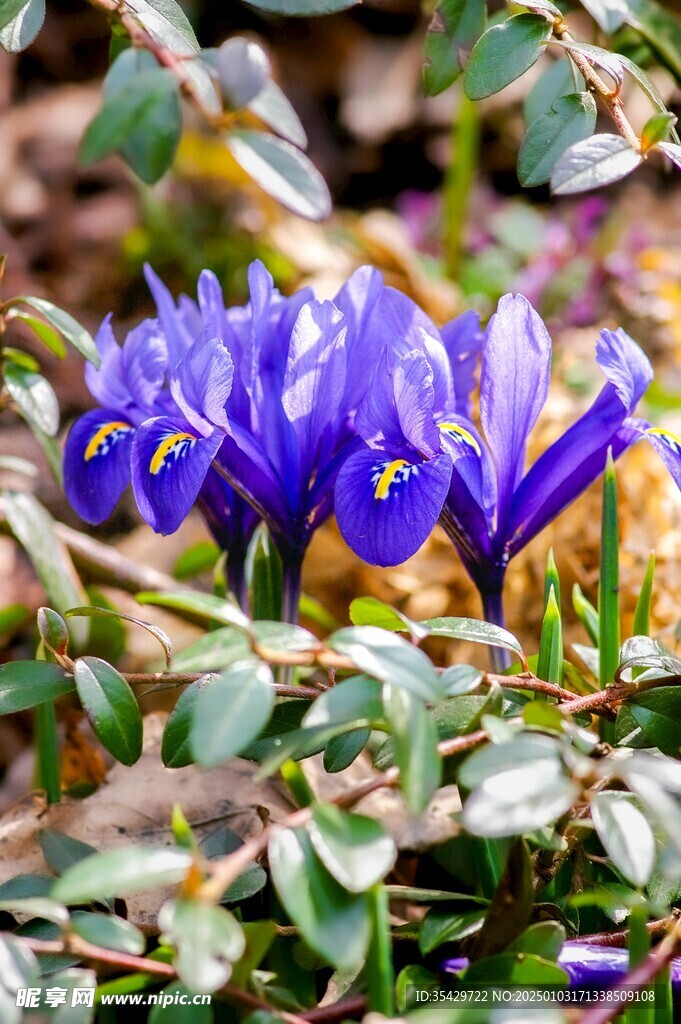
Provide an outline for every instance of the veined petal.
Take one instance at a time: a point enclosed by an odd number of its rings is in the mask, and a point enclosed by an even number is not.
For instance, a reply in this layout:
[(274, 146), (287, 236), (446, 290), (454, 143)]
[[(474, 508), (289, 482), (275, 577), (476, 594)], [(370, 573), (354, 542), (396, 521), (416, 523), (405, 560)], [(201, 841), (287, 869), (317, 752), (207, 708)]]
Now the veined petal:
[(170, 366), (175, 366), (190, 348), (194, 338), (189, 331), (184, 316), (180, 314), (169, 290), (153, 270), (149, 264), (145, 264), (144, 273), (147, 283), (157, 307), (159, 322), (167, 344)]
[(343, 314), (330, 302), (310, 301), (301, 308), (292, 331), (281, 402), (287, 418), (293, 426), (298, 444), (298, 469), (300, 487), (307, 489), (325, 431), (337, 420), (345, 388), (346, 368), (345, 336), (346, 330)]
[(451, 365), (454, 389), (455, 411), (459, 414), (471, 418), (471, 394), (475, 385), (475, 372), (481, 350), (483, 334), (480, 325), (480, 316), (473, 310), (464, 313), (441, 328), (440, 334)]
[(597, 347), (597, 359), (607, 378), (607, 382), (588, 411), (541, 455), (518, 486), (513, 498), (506, 536), (514, 538), (513, 546), (516, 551), (602, 474), (608, 447), (612, 444), (615, 457), (637, 438), (622, 428), (652, 378), (652, 367), (639, 346), (622, 329), (614, 332), (603, 330)]
[(190, 424), (199, 432), (205, 436), (211, 433), (216, 425), (226, 430), (228, 422), (225, 406), (231, 392), (234, 373), (234, 364), (228, 351), (219, 338), (208, 338), (202, 333), (192, 346), (187, 354), (177, 365), (170, 381), (170, 391), (178, 406)]
[(366, 448), (352, 455), (342, 468), (336, 480), (335, 509), (339, 528), (348, 545), (366, 562), (383, 566), (400, 564), (416, 552), (428, 537), (440, 514), (450, 483), (452, 465), (449, 455), (439, 455), (427, 462), (411, 463), (402, 458), (392, 458), (390, 454)]
[(551, 357), (551, 339), (541, 318), (522, 295), (505, 295), (499, 301), (497, 311), (491, 319), (484, 336), (480, 392), (480, 410), (482, 427), (496, 466), (498, 503), (497, 512), (498, 527), (503, 530), (514, 490), (522, 476), (527, 438), (546, 400), (549, 384)]
[(413, 350), (399, 359), (393, 369), (393, 386), (396, 410), (404, 437), (423, 457), (432, 458), (441, 451), (440, 433), (433, 421), (434, 390), (433, 385), (434, 376), (432, 368), (423, 351)]
[(388, 448), (401, 446), (405, 439), (396, 406), (392, 370), (387, 350), (384, 350), (360, 404), (355, 419), (355, 428), (360, 437), (369, 445)]
[(195, 502), (208, 471), (225, 436), (219, 431), (208, 437), (202, 437), (186, 422), (165, 417), (158, 417), (147, 421), (136, 431), (131, 458), (133, 489), (139, 510), (146, 522), (158, 533), (169, 534), (177, 530)]
[(134, 427), (114, 411), (97, 409), (86, 413), (73, 424), (67, 437), (64, 454), (64, 489), (68, 500), (76, 511), (87, 523), (98, 524), (104, 521), (111, 513), (123, 491), (130, 481), (130, 456)]
[(681, 436), (669, 430), (659, 427), (649, 427), (643, 431), (643, 435), (650, 443), (661, 458), (669, 471), (677, 486), (681, 489)]

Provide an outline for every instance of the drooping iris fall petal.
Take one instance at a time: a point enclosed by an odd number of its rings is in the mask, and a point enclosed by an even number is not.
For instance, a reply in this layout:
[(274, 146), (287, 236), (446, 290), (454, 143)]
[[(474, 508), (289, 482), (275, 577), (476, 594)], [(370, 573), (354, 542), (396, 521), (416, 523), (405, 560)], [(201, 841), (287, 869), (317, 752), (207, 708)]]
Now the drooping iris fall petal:
[(114, 411), (106, 409), (97, 409), (87, 413), (74, 422), (68, 434), (64, 454), (64, 488), (67, 498), (73, 507), (84, 520), (92, 524), (99, 524), (109, 516), (130, 481), (130, 452), (135, 429), (132, 424)]

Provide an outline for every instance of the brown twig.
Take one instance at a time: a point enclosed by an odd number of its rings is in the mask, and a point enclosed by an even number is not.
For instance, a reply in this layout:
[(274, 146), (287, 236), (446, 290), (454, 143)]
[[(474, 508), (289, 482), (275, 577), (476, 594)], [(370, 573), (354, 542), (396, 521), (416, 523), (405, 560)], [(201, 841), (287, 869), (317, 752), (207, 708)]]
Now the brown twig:
[[(618, 931), (595, 933), (578, 936), (570, 940), (574, 943), (594, 945), (613, 948), (627, 948), (630, 933), (628, 929)], [(677, 920), (680, 912), (676, 913), (662, 919), (648, 922), (646, 928), (651, 938), (656, 938), (667, 933)]]
[(300, 1017), (309, 1024), (331, 1024), (336, 1021), (352, 1018), (362, 1014), (366, 1007), (366, 996), (356, 996), (325, 1006), (320, 1006), (312, 1010), (301, 1012)]
[[(177, 686), (190, 685), (199, 680), (215, 674), (210, 672), (201, 672), (171, 673), (121, 673), (130, 685), (155, 685), (160, 684), (167, 688)], [(322, 691), (315, 688), (302, 685), (295, 685), (273, 684), (273, 688), (277, 696), (299, 698), (313, 700), (320, 696)]]

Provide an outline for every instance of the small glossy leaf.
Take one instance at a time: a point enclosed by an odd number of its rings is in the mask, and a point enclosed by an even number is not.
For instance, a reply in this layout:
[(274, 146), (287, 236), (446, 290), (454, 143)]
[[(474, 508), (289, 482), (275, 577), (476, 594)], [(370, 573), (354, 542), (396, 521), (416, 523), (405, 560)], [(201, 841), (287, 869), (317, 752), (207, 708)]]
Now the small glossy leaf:
[(137, 701), (128, 683), (116, 669), (99, 658), (86, 657), (77, 659), (74, 665), (74, 677), (79, 696), (94, 732), (106, 748), (117, 760), (127, 765), (134, 764), (141, 755), (143, 735), (142, 718)]
[(466, 971), (464, 977), (465, 984), (474, 988), (489, 985), (509, 985), (529, 989), (543, 986), (562, 987), (567, 985), (568, 977), (565, 971), (557, 965), (536, 955), (520, 953), (502, 953), (473, 963)]
[(270, 840), (268, 848), (269, 861), (274, 885), (289, 917), (300, 929), (307, 943), (338, 969), (356, 968), (364, 958), (370, 937), (371, 925), (367, 900), (365, 894), (349, 894), (329, 873), (316, 856), (310, 838), (304, 830), (281, 829), (276, 831)]
[(88, 844), (55, 830), (47, 829), (41, 829), (38, 833), (38, 839), (46, 862), (55, 873), (61, 874), (75, 864), (97, 852), (95, 848)]
[(510, 632), (500, 627), (482, 620), (458, 617), (439, 617), (425, 620), (423, 624), (428, 628), (430, 635), (447, 637), (464, 641), (500, 647), (510, 650), (517, 654), (523, 663), (525, 658), (522, 647), (518, 639)]
[(93, 855), (71, 866), (54, 885), (51, 896), (67, 904), (84, 903), (114, 896), (121, 896), (153, 887), (176, 884), (184, 879), (192, 864), (192, 854), (187, 850), (174, 847), (131, 846), (117, 848)]
[(177, 672), (209, 672), (218, 671), (236, 662), (246, 660), (252, 656), (252, 648), (248, 637), (242, 632), (232, 627), (224, 627), (204, 634), (187, 647), (173, 656), (173, 669)]
[(143, 592), (136, 594), (136, 600), (141, 604), (150, 604), (188, 613), (204, 620), (214, 621), (229, 625), (247, 633), (250, 629), (251, 623), (247, 616), (233, 603), (215, 595), (202, 593), (194, 591), (180, 591), (167, 593)]
[(11, 363), (6, 363), (3, 372), (5, 386), (19, 410), (31, 426), (36, 426), (49, 436), (55, 436), (59, 427), (59, 407), (57, 398), (51, 386), (41, 375)]
[(222, 907), (187, 899), (164, 904), (159, 915), (159, 926), (164, 933), (162, 941), (176, 946), (177, 952), (174, 964), (185, 984), (194, 991), (201, 992), (213, 991), (225, 983), (231, 975), (231, 964), (241, 958), (245, 949), (245, 941), (242, 929), (231, 913)]
[(72, 676), (67, 676), (62, 668), (55, 664), (39, 661), (19, 661), (0, 664), (0, 715), (8, 714), (27, 709), (75, 690), (75, 684)]
[(24, 916), (40, 918), (54, 923), (62, 930), (69, 926), (69, 915), (65, 906), (56, 900), (46, 897), (28, 897), (23, 899), (0, 900), (0, 910)]
[(195, 762), (190, 745), (190, 736), (196, 704), (200, 691), (203, 686), (210, 684), (216, 678), (207, 676), (191, 684), (183, 689), (177, 702), (167, 719), (162, 738), (161, 754), (163, 763), (167, 768), (180, 768)]
[(394, 841), (377, 821), (362, 815), (347, 813), (330, 804), (319, 804), (314, 810), (312, 819), (307, 828), (314, 850), (326, 868), (341, 885), (352, 893), (364, 892), (382, 880), (393, 866), (397, 856), (397, 851)]
[(624, 24), (628, 13), (626, 0), (581, 0), (582, 5), (591, 15), (605, 34), (611, 35)]
[(66, 655), (68, 644), (68, 631), (64, 619), (54, 610), (47, 607), (40, 607), (37, 614), (37, 626), (42, 642), (49, 651), (57, 655)]
[(550, 112), (542, 116), (530, 126), (523, 140), (518, 157), (518, 174), (521, 184), (526, 187), (534, 187), (549, 181), (553, 168), (568, 147), (592, 135), (596, 124), (596, 105), (592, 95), (586, 92), (562, 97), (555, 101)]
[(295, 110), (283, 92), (273, 80), (269, 78), (257, 95), (248, 103), (248, 109), (275, 132), (298, 148), (306, 149), (308, 141), (304, 128)]
[(146, 946), (146, 941), (142, 932), (129, 922), (117, 916), (81, 911), (77, 911), (72, 914), (71, 925), (72, 931), (86, 941), (103, 948), (136, 955), (142, 954)]
[(223, 99), (229, 108), (236, 110), (244, 107), (256, 97), (270, 77), (271, 69), (269, 60), (264, 50), (257, 44), (243, 37), (232, 37), (222, 44), (217, 52), (216, 63)]
[(415, 815), (422, 812), (441, 783), (442, 763), (437, 751), (438, 734), (434, 722), (421, 701), (406, 690), (393, 686), (384, 686), (384, 702), (394, 747), (395, 762), (400, 771), (400, 786), (410, 811)]
[(584, 91), (585, 87), (583, 78), (568, 58), (563, 58), (553, 61), (532, 87), (525, 100), (524, 107), (524, 114), (525, 122), (528, 127), (544, 114), (548, 114), (556, 100), (567, 95)]
[(500, 24), (492, 26), (482, 35), (473, 48), (464, 78), (465, 93), (471, 100), (479, 100), (498, 92), (525, 73), (540, 57), (552, 33), (552, 25), (546, 18), (532, 14), (521, 14), (509, 18)]
[(531, 925), (520, 934), (507, 948), (507, 952), (516, 952), (541, 956), (547, 960), (556, 961), (566, 937), (565, 927), (556, 921), (542, 921)]
[(563, 774), (559, 763), (545, 761), (539, 774), (535, 764), (513, 768), (488, 777), (474, 790), (464, 806), (463, 821), (467, 829), (475, 835), (494, 837), (516, 835), (531, 832), (554, 821), (570, 808), (579, 795), (579, 787)]
[(343, 680), (322, 693), (311, 705), (303, 720), (303, 724), (307, 728), (319, 726), (343, 724), (361, 719), (376, 721), (383, 719), (383, 705), (381, 689), (374, 679), (362, 675)]
[(374, 626), (362, 626), (342, 629), (333, 634), (327, 642), (332, 649), (350, 658), (360, 670), (383, 682), (388, 682), (394, 686), (403, 688), (426, 700), (438, 700), (441, 696), (441, 689), (438, 677), (430, 660), (424, 653), (401, 637)]
[(676, 758), (681, 758), (681, 686), (665, 686), (645, 691), (628, 699), (626, 704), (637, 723), (663, 754)]
[(464, 70), (463, 58), (467, 57), (475, 43), (485, 30), (486, 20), (486, 6), (477, 0), (442, 0), (435, 11), (426, 36), (424, 52), (425, 58), (424, 75), (425, 91), (428, 96), (435, 96), (451, 85)]
[(460, 941), (477, 933), (482, 926), (486, 913), (486, 909), (479, 909), (456, 913), (449, 910), (437, 908), (429, 911), (423, 921), (419, 933), (419, 950), (424, 956), (444, 943)]
[(257, 738), (269, 720), (275, 701), (274, 682), (270, 668), (264, 663), (244, 662), (230, 667), (208, 687), (204, 688), (199, 694), (194, 711), (194, 718), (190, 736), (190, 742), (196, 761), (205, 766), (215, 766), (238, 754)]
[(0, 0), (0, 29), (4, 30), (6, 26), (10, 25), (25, 6), (26, 0)]
[(620, 659), (620, 670), (636, 667), (657, 669), (674, 674), (681, 674), (681, 658), (662, 643), (645, 635), (635, 635), (625, 641), (621, 648)]
[(111, 608), (87, 605), (66, 610), (66, 617), (81, 616), (95, 618), (112, 618), (130, 622), (144, 629), (156, 638), (163, 648), (167, 666), (169, 666), (172, 655), (172, 645), (168, 634), (161, 628), (153, 624)]
[[(6, 320), (17, 320), (29, 327), (34, 334), (45, 346), (48, 350), (61, 359), (66, 358), (66, 349), (61, 336), (52, 326), (46, 322), (17, 309), (10, 309)], [(27, 10), (36, 0), (30, 0)], [(43, 4), (44, 9), (44, 0), (37, 0)], [(0, 41), (2, 38), (2, 33), (0, 33)]]
[(639, 166), (642, 160), (641, 154), (636, 150), (621, 136), (603, 133), (577, 143), (568, 148), (555, 166), (551, 178), (551, 188), (555, 195), (565, 195), (586, 191), (612, 183), (626, 176)]
[(676, 168), (681, 169), (681, 146), (673, 143), (665, 142), (660, 142), (657, 147), (661, 151), (669, 158)]
[(480, 670), (468, 665), (454, 665), (444, 670), (440, 678), (440, 682), (447, 697), (456, 697), (469, 694), (480, 685), (483, 675)]
[(371, 736), (371, 731), (368, 727), (354, 730), (339, 736), (332, 737), (326, 745), (323, 756), (323, 762), (324, 770), (329, 773), (334, 773), (342, 771), (351, 765), (365, 748)]
[(414, 621), (396, 609), (374, 597), (361, 597), (353, 600), (350, 605), (349, 614), (350, 619), (354, 626), (370, 625), (395, 632), (408, 632), (412, 640), (417, 641), (426, 637), (429, 631), (423, 624)]
[(672, 128), (677, 122), (677, 116), (667, 111), (653, 115), (644, 125), (641, 131), (641, 138), (644, 149), (650, 148), (662, 141), (669, 135)]
[(640, 888), (648, 882), (652, 874), (655, 861), (655, 839), (647, 820), (628, 795), (616, 792), (601, 792), (593, 795), (591, 799), (591, 811), (594, 824), (599, 837), (614, 866), (634, 885)]
[(263, 190), (291, 211), (312, 220), (321, 220), (329, 216), (331, 211), (331, 198), (323, 178), (308, 158), (292, 144), (268, 133), (244, 129), (231, 132), (225, 137), (225, 142), (235, 159)]
[[(261, 866), (253, 861), (229, 886), (222, 895), (221, 902), (226, 903), (238, 903), (251, 897), (262, 890), (268, 882), (267, 874)], [(243, 840), (235, 833), (227, 827), (223, 827), (209, 834), (200, 844), (202, 854), (209, 860), (227, 855), (244, 845)]]
[(486, 780), (506, 771), (527, 766), (533, 768), (538, 778), (546, 772), (550, 778), (560, 766), (560, 746), (556, 740), (537, 733), (523, 733), (508, 743), (488, 744), (475, 751), (466, 758), (457, 773), (457, 783), (466, 789), (473, 790)]
[(97, 368), (101, 365), (101, 360), (93, 339), (89, 332), (70, 315), (52, 303), (45, 299), (32, 296), (21, 296), (13, 301), (23, 303), (39, 313), (82, 355)]
[(3, 931), (0, 935), (0, 977), (4, 986), (8, 991), (15, 992), (18, 988), (27, 987), (36, 983), (39, 974), (38, 967), (35, 957), (25, 944)]
[[(158, 180), (172, 162), (180, 138), (182, 118), (177, 84), (173, 75), (166, 69), (158, 67), (137, 73), (120, 89), (109, 95), (100, 111), (88, 126), (81, 144), (80, 158), (87, 166), (116, 151), (121, 151), (138, 175), (149, 184)], [(118, 59), (126, 58), (128, 53), (122, 53)]]
[(9, 879), (0, 884), (0, 900), (13, 900), (49, 896), (54, 880), (53, 876), (34, 874), (22, 874)]

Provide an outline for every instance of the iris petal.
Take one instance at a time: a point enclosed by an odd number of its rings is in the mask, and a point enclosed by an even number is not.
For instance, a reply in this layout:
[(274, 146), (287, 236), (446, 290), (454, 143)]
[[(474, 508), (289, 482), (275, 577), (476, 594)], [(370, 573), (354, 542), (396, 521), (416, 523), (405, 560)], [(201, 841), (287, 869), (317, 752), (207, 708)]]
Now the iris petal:
[(225, 436), (217, 431), (209, 437), (201, 437), (186, 422), (165, 417), (158, 417), (145, 422), (136, 432), (131, 457), (133, 488), (138, 507), (145, 521), (158, 533), (169, 534), (177, 530), (196, 500), (207, 473)]
[(125, 488), (130, 481), (130, 456), (134, 427), (115, 412), (107, 409), (89, 411), (74, 423), (67, 438), (64, 455), (64, 490), (69, 501), (81, 518), (92, 524), (99, 524), (109, 516)]
[(415, 553), (428, 537), (440, 514), (449, 486), (452, 470), (451, 458), (446, 454), (437, 456), (428, 462), (410, 463), (406, 459), (367, 448), (350, 456), (338, 475), (335, 491), (335, 509), (339, 528), (349, 546), (366, 562), (385, 566), (399, 564)]
[(681, 488), (681, 436), (669, 430), (657, 427), (646, 429), (644, 435), (661, 458), (679, 488)]

